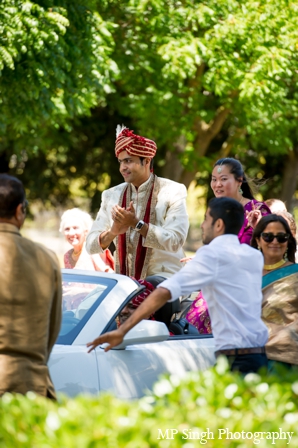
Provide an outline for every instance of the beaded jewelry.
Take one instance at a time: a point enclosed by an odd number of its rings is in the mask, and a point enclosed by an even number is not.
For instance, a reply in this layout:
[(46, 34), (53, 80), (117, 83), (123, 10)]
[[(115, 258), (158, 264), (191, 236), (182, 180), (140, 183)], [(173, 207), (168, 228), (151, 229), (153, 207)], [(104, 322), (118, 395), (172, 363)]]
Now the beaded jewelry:
[(221, 173), (222, 170), (222, 166), (225, 159), (224, 158), (217, 169), (217, 172), (220, 173)]
[(265, 263), (264, 268), (266, 270), (273, 270), (278, 268), (282, 266), (286, 263), (286, 260), (283, 259), (281, 260), (280, 261), (276, 263), (271, 265), (266, 265)]

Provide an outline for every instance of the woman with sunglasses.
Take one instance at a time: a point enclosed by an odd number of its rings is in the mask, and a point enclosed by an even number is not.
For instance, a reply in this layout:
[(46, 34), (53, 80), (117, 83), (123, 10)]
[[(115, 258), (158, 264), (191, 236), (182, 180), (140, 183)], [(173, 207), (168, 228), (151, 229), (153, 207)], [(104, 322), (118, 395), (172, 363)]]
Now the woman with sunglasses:
[(281, 215), (272, 214), (261, 218), (254, 231), (251, 243), (251, 246), (260, 249), (264, 257), (264, 264), (263, 275), (265, 275), (272, 271), (289, 265), (295, 263), (296, 241), (292, 233), (288, 223)]
[[(269, 362), (269, 367), (273, 372), (278, 364), (282, 364), (290, 369), (292, 365), (298, 365), (298, 279), (297, 272), (284, 278), (281, 274), (279, 279), (270, 283), (267, 287), (263, 288), (262, 318), (269, 330), (269, 339), (266, 345), (266, 351)], [(263, 253), (264, 261), (263, 276), (269, 275), (270, 273), (287, 267), (295, 263), (296, 241), (290, 229), (288, 222), (280, 215), (272, 214), (261, 218), (254, 230), (251, 246), (259, 249)]]

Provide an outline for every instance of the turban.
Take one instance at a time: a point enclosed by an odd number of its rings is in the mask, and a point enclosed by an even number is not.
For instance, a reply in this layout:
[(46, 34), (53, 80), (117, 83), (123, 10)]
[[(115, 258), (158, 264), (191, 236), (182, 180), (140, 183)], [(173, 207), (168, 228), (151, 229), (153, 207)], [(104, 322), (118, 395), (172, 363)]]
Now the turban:
[[(133, 307), (135, 309), (137, 309), (140, 304), (148, 297), (155, 288), (151, 283), (146, 281), (147, 280), (145, 280), (141, 279), (136, 281), (141, 285), (145, 286), (146, 289), (145, 289), (139, 294), (135, 297), (129, 302)], [(154, 315), (154, 313), (150, 315), (149, 320), (155, 320)], [(119, 318), (117, 320), (117, 326), (118, 328), (121, 324)], [(133, 277), (130, 277), (134, 280), (137, 280)]]
[(133, 156), (153, 158), (156, 153), (157, 147), (155, 142), (149, 139), (135, 134), (127, 128), (123, 126), (118, 125), (116, 132), (117, 139), (116, 137), (115, 152), (117, 158), (122, 151), (127, 151), (128, 154)]
[(136, 308), (153, 292), (155, 288), (154, 287), (151, 283), (146, 281), (147, 280), (140, 279), (138, 280), (137, 280), (139, 284), (145, 286), (146, 288), (138, 295), (133, 299), (132, 298), (131, 304)]

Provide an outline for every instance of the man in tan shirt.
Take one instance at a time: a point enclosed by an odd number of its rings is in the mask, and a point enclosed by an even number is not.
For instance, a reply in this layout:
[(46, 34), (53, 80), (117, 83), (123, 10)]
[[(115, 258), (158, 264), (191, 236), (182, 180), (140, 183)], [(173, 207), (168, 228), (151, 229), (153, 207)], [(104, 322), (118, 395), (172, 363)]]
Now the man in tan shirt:
[(22, 183), (16, 178), (6, 174), (0, 174), (0, 311), (0, 395), (6, 392), (15, 392), (23, 394), (29, 391), (33, 391), (38, 394), (55, 399), (55, 391), (49, 373), (47, 365), (50, 353), (58, 335), (61, 323), (62, 301), (61, 271), (55, 254), (41, 245), (22, 237), (19, 231), (25, 219), (27, 201)]

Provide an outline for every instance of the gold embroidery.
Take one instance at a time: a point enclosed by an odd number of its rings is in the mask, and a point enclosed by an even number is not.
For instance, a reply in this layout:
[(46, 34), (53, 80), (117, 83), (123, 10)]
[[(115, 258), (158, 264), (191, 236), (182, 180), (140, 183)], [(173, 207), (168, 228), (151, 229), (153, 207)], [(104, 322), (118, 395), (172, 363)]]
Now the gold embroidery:
[(156, 249), (164, 250), (164, 246), (161, 245), (158, 240), (156, 236), (153, 231), (150, 231), (150, 227), (146, 238), (146, 246), (151, 246), (155, 248)]
[(104, 252), (99, 244), (99, 237), (92, 239), (90, 246), (90, 253), (93, 254), (98, 254), (100, 252)]
[[(142, 200), (140, 211), (138, 213), (138, 219), (144, 219), (145, 214), (148, 201), (153, 187), (151, 202), (149, 223), (154, 225), (156, 220), (156, 215), (155, 211), (157, 202), (157, 197), (159, 190), (159, 183), (156, 176), (152, 175), (148, 184), (143, 202)], [(126, 257), (126, 271), (127, 275), (134, 277), (135, 275), (136, 250), (138, 246), (139, 240), (143, 236), (130, 227), (125, 236), (126, 242), (126, 248), (133, 247), (130, 261), (127, 253)], [(147, 248), (144, 262), (141, 274), (141, 279), (145, 278), (148, 270), (149, 263), (152, 253), (152, 248)], [(131, 184), (127, 184), (124, 188), (120, 196), (118, 205), (122, 206), (124, 193), (127, 191), (126, 196), (126, 204), (130, 204), (132, 193), (132, 189)], [(116, 239), (116, 272), (120, 273), (120, 264), (118, 246), (118, 236)], [(131, 232), (134, 232), (131, 241), (130, 238)]]
[[(153, 189), (151, 201), (150, 214), (149, 222), (153, 225), (155, 225), (156, 219), (156, 211), (157, 199), (160, 188), (160, 185), (159, 180), (154, 174), (152, 177), (153, 185)], [(154, 249), (147, 247), (146, 255), (141, 275), (141, 278), (145, 278), (147, 274), (148, 269), (150, 260), (152, 255), (152, 250)], [(145, 201), (145, 208), (147, 203), (149, 196), (148, 197)], [(151, 192), (151, 188), (150, 186), (150, 190)]]

